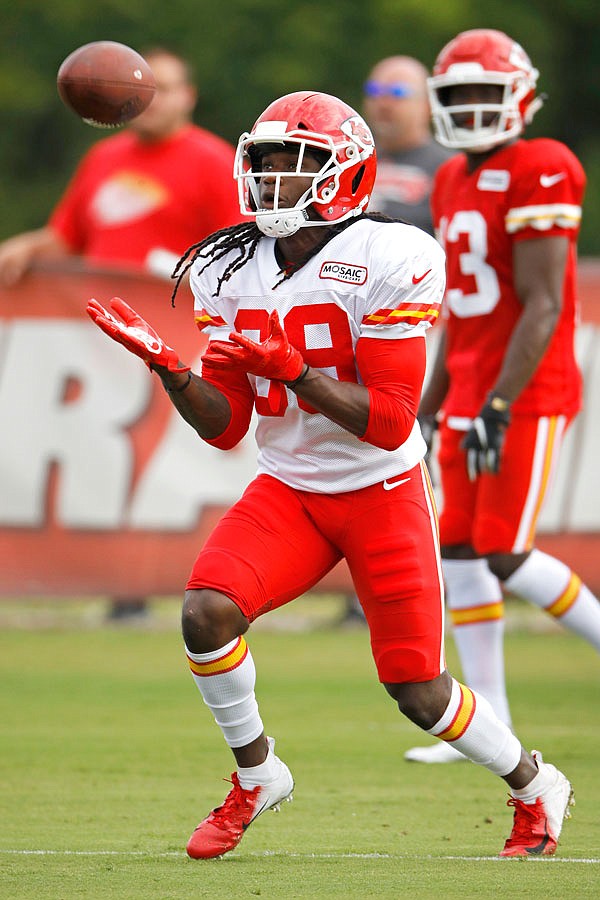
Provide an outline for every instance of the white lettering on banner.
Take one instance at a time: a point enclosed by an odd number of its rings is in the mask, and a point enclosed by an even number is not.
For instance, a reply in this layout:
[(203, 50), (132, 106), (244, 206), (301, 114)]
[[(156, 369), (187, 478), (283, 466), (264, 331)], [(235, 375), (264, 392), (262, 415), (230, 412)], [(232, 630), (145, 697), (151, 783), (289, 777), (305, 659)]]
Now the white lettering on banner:
[[(174, 409), (165, 431), (133, 488), (134, 465), (133, 444), (128, 430), (146, 413), (151, 397), (152, 382), (142, 362), (83, 321), (24, 319), (2, 325), (3, 364), (0, 381), (0, 421), (5, 422), (0, 443), (0, 526), (41, 528), (48, 520), (48, 485), (53, 464), (57, 466), (57, 484), (52, 512), (58, 524), (64, 528), (108, 530), (130, 527), (142, 530), (189, 530), (195, 526), (205, 504), (228, 505), (237, 499), (257, 471), (253, 421), (250, 434), (235, 450), (225, 453), (204, 443)], [(78, 385), (72, 400), (64, 396), (68, 383)]]
[[(130, 528), (156, 530), (191, 530), (196, 524), (205, 504), (229, 505), (238, 499), (247, 485), (256, 474), (256, 447), (253, 437), (255, 421), (251, 422), (248, 436), (233, 450), (225, 452), (206, 444), (174, 409), (167, 429), (139, 480), (127, 516), (127, 523)], [(200, 368), (196, 359), (195, 372)]]
[[(224, 452), (205, 444), (173, 409), (161, 436), (156, 434), (143, 470), (136, 473), (131, 430), (150, 409), (152, 379), (141, 362), (83, 320), (31, 318), (0, 323), (1, 362), (0, 367), (0, 528), (42, 528), (49, 518), (48, 496), (52, 470), (56, 468), (51, 514), (59, 526), (70, 529), (111, 531), (121, 529), (186, 531), (196, 525), (204, 505), (228, 505), (237, 499), (256, 472), (256, 452), (253, 421), (247, 437), (232, 451)], [(596, 412), (600, 381), (599, 328), (586, 322), (578, 331), (577, 347), (585, 378), (585, 408), (567, 432), (555, 483), (540, 518), (540, 531), (597, 531), (600, 526), (600, 481), (592, 476), (600, 450), (600, 428)], [(429, 359), (433, 358), (438, 332), (428, 332)], [(67, 391), (71, 381), (76, 389)]]
[[(4, 356), (0, 388), (0, 420), (3, 424), (0, 446), (0, 469), (3, 483), (0, 493), (0, 525), (39, 527), (45, 522), (49, 476), (53, 463), (58, 466), (55, 514), (60, 525), (72, 528), (112, 528), (120, 526), (133, 466), (132, 449), (124, 428), (139, 416), (147, 404), (150, 387), (147, 376), (139, 362), (85, 323), (68, 320), (45, 320), (21, 319), (5, 327)], [(73, 400), (65, 400), (65, 391), (71, 379), (80, 386), (80, 390)]]

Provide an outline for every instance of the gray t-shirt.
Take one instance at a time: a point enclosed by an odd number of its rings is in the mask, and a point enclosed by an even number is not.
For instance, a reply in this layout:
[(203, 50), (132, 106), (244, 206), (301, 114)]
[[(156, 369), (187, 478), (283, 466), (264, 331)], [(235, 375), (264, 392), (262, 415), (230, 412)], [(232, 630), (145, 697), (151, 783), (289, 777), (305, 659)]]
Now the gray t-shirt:
[(440, 164), (454, 154), (432, 141), (421, 147), (398, 153), (392, 156), (378, 155), (377, 175), (368, 212), (380, 212), (394, 218), (398, 218), (415, 225), (432, 234), (433, 230), (429, 201), (434, 174)]

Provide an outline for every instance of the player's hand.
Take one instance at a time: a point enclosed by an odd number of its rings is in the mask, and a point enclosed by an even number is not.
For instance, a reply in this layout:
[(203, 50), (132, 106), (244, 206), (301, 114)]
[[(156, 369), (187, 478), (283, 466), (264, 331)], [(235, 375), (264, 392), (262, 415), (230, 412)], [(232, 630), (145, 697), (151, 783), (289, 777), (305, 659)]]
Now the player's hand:
[(223, 369), (234, 367), (249, 373), (269, 379), (285, 382), (293, 382), (300, 376), (305, 366), (301, 353), (290, 344), (287, 336), (280, 323), (277, 312), (273, 311), (269, 316), (269, 328), (268, 335), (264, 342), (258, 343), (238, 332), (230, 333), (230, 342), (220, 341), (211, 342), (206, 355), (214, 367)]
[(435, 431), (437, 430), (438, 424), (437, 418), (435, 414), (419, 414), (417, 417), (422, 435), (427, 447), (426, 453), (424, 459), (425, 464), (430, 469), (432, 448)]
[(508, 402), (499, 397), (492, 396), (483, 407), (473, 423), (462, 444), (467, 453), (467, 469), (470, 481), (475, 481), (478, 475), (484, 472), (495, 474), (499, 471), (501, 455), (506, 429), (510, 422), (510, 407)]
[(110, 337), (121, 344), (144, 361), (151, 370), (156, 367), (165, 367), (170, 371), (187, 372), (190, 368), (180, 363), (177, 353), (162, 340), (150, 325), (120, 298), (115, 297), (110, 302), (111, 309), (123, 320), (121, 322), (93, 298), (88, 302), (87, 313), (95, 323)]

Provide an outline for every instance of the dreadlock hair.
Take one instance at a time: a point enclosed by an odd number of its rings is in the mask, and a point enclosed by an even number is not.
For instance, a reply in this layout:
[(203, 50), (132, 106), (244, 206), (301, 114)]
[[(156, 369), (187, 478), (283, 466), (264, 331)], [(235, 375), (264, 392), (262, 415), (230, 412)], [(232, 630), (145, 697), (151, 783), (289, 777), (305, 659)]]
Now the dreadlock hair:
[[(212, 234), (187, 249), (183, 256), (179, 259), (171, 277), (177, 280), (170, 300), (174, 307), (177, 292), (184, 277), (196, 260), (203, 258), (207, 260), (200, 272), (222, 258), (233, 250), (238, 250), (238, 256), (229, 263), (217, 282), (217, 287), (213, 296), (218, 296), (222, 286), (236, 272), (254, 257), (259, 242), (264, 235), (253, 221), (227, 227)], [(282, 278), (273, 286), (273, 290), (288, 279), (323, 248), (332, 238), (354, 223), (367, 219), (380, 222), (398, 222), (403, 220), (395, 219), (380, 213), (366, 213), (331, 225), (326, 229), (322, 240), (311, 249), (301, 258), (284, 269)]]
[(218, 296), (222, 285), (235, 272), (253, 257), (262, 234), (254, 222), (248, 222), (224, 228), (210, 235), (199, 242), (190, 246), (177, 263), (171, 277), (177, 279), (171, 298), (173, 307), (177, 292), (184, 277), (196, 260), (200, 258), (208, 259), (201, 271), (220, 259), (231, 251), (237, 249), (239, 253), (238, 257), (230, 262), (222, 276), (218, 279), (216, 293), (212, 296)]

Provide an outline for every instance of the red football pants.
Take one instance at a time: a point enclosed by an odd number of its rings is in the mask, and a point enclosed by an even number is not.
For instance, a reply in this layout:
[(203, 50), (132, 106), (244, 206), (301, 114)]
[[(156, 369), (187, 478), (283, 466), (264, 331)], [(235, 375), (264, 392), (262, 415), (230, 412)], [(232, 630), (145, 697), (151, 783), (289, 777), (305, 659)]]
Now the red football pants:
[(416, 682), (434, 679), (443, 669), (443, 597), (435, 507), (425, 467), (420, 464), (406, 473), (360, 490), (329, 495), (296, 490), (267, 475), (258, 476), (216, 526), (196, 560), (186, 588), (216, 590), (231, 598), (250, 621), (312, 589), (342, 557), (347, 561), (370, 631), (372, 650), (380, 681), (390, 683)]
[(498, 474), (483, 473), (473, 482), (469, 481), (466, 464), (466, 451), (460, 446), (467, 433), (451, 429), (444, 423), (440, 428), (439, 462), (443, 500), (440, 518), (440, 540), (442, 546), (465, 545), (472, 546), (480, 556), (495, 553), (522, 553), (532, 548), (541, 507), (551, 485), (558, 461), (560, 447), (568, 422), (564, 416), (545, 417), (515, 416), (507, 430)]

